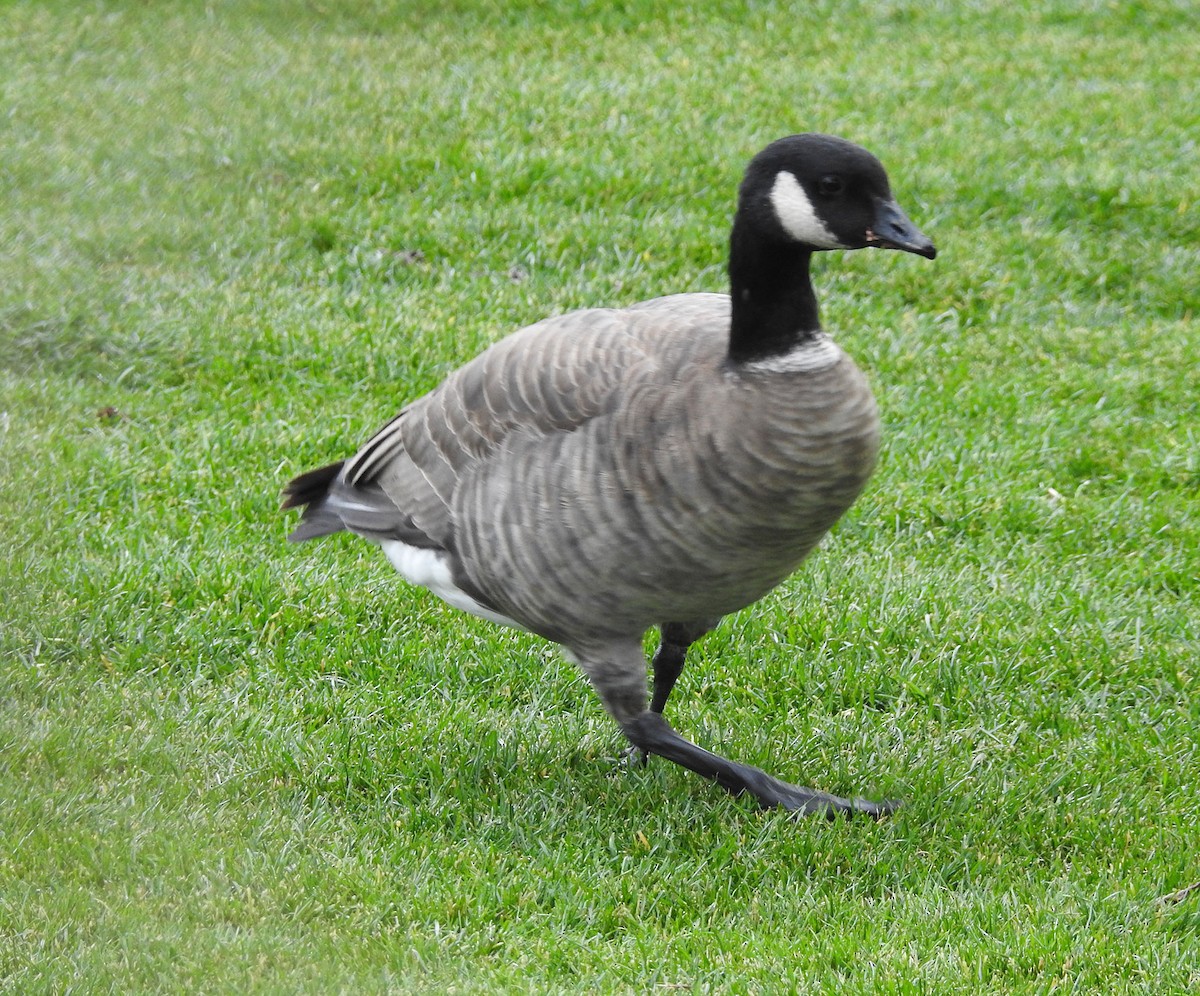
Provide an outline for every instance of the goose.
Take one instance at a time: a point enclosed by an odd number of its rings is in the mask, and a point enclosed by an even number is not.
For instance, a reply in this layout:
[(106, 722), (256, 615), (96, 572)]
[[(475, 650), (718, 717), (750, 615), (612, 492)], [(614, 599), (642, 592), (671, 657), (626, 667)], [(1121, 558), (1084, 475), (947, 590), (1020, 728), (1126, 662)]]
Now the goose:
[[(303, 510), (294, 543), (346, 529), (376, 543), (403, 577), (463, 611), (552, 640), (583, 672), (638, 757), (661, 756), (741, 795), (793, 813), (886, 815), (895, 806), (799, 786), (702, 748), (681, 736), (662, 714), (692, 644), (726, 616), (758, 601), (791, 574), (859, 495), (874, 468), (881, 433), (877, 408), (864, 374), (822, 329), (809, 271), (813, 252), (877, 247), (935, 258), (936, 248), (897, 205), (881, 162), (864, 148), (839, 137), (807, 132), (775, 140), (751, 159), (741, 182), (728, 248), (729, 293), (678, 293), (619, 308), (579, 310), (538, 322), (504, 337), (402, 410), (350, 458), (300, 475), (285, 486), (283, 507)], [(642, 637), (657, 626), (659, 645), (647, 668)]]

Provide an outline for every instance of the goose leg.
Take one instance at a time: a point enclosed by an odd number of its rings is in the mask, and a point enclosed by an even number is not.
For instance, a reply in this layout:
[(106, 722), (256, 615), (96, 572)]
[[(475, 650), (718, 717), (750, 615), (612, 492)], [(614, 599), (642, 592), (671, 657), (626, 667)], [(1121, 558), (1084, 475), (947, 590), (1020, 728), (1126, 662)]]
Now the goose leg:
[[(649, 708), (652, 713), (661, 715), (673, 688), (684, 666), (689, 643), (668, 642), (668, 628), (664, 626), (662, 638), (652, 660), (653, 681), (652, 686), (652, 694)], [(631, 744), (624, 756), (628, 764), (639, 767), (648, 764), (650, 754), (638, 746)]]
[[(646, 691), (646, 664), (638, 641), (623, 641), (585, 648), (571, 648), (572, 655), (587, 675), (607, 710), (619, 724), (633, 747), (645, 755), (656, 754), (714, 781), (733, 795), (751, 794), (764, 807), (779, 807), (798, 814), (819, 813), (832, 818), (840, 814), (863, 813), (878, 817), (886, 815), (896, 807), (891, 804), (844, 798), (783, 782), (754, 767), (729, 760), (699, 747), (680, 736), (660, 713), (648, 707)], [(663, 701), (671, 688), (663, 678)]]
[(660, 644), (652, 660), (653, 678), (651, 703), (649, 708), (653, 713), (662, 714), (666, 703), (685, 663), (687, 646), (666, 642), (665, 638)]
[(694, 624), (668, 623), (662, 624), (660, 644), (652, 660), (653, 684), (650, 711), (661, 714), (685, 663), (687, 651), (691, 645), (714, 626), (714, 621)]
[(662, 637), (652, 660), (653, 681), (650, 708), (652, 712), (661, 714), (685, 663), (687, 651), (692, 641), (680, 639), (683, 635), (673, 623), (662, 627)]
[(750, 793), (764, 808), (779, 807), (797, 814), (821, 814), (829, 818), (857, 813), (878, 817), (888, 815), (896, 807), (889, 803), (876, 803), (861, 799), (848, 799), (784, 782), (754, 767), (729, 760), (699, 747), (680, 736), (660, 714), (647, 710), (633, 720), (622, 725), (625, 734), (636, 747), (647, 754), (657, 754), (717, 783), (734, 796)]
[[(660, 642), (651, 663), (653, 678), (650, 711), (659, 714), (663, 713), (666, 703), (683, 669), (689, 647), (705, 633), (712, 629), (715, 623), (688, 625), (677, 623), (662, 624)], [(649, 754), (636, 746), (630, 746), (628, 756), (631, 762), (640, 765), (648, 764)]]

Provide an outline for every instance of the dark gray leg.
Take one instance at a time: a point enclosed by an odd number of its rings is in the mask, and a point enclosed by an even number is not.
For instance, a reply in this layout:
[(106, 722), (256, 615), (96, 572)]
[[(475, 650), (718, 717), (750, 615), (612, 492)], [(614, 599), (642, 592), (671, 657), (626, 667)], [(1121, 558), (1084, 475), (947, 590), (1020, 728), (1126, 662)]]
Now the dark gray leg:
[[(649, 708), (653, 713), (662, 714), (668, 699), (684, 666), (690, 645), (711, 629), (713, 624), (688, 625), (679, 623), (667, 623), (662, 625), (660, 642), (652, 660), (652, 694)], [(627, 756), (631, 762), (641, 765), (648, 763), (649, 753), (632, 745)]]
[(649, 708), (653, 713), (661, 714), (684, 665), (688, 646), (667, 642), (665, 635), (652, 660), (653, 678), (652, 695)]
[(892, 803), (876, 803), (861, 799), (848, 799), (783, 782), (754, 767), (729, 760), (699, 747), (680, 736), (660, 714), (647, 710), (631, 722), (623, 724), (623, 730), (632, 743), (642, 751), (660, 755), (706, 778), (714, 780), (723, 788), (735, 796), (750, 794), (765, 808), (779, 807), (797, 814), (821, 814), (829, 818), (856, 813), (863, 813), (877, 818), (888, 815), (896, 808)]
[(714, 627), (715, 621), (695, 624), (666, 623), (661, 626), (661, 641), (652, 661), (653, 677), (653, 688), (650, 711), (661, 714), (685, 663), (687, 652), (691, 644)]
[[(844, 798), (783, 782), (754, 767), (729, 760), (699, 747), (680, 736), (660, 713), (648, 707), (646, 693), (646, 664), (639, 644), (630, 640), (586, 648), (571, 648), (573, 654), (600, 696), (607, 710), (617, 721), (633, 746), (646, 754), (656, 754), (714, 781), (733, 795), (751, 794), (763, 807), (779, 807), (798, 814), (819, 813), (832, 817), (842, 814), (863, 813), (877, 817), (887, 815), (896, 807), (892, 804)], [(682, 665), (683, 656), (681, 652), (672, 678), (666, 671), (661, 681), (656, 677), (656, 702), (661, 688), (663, 704)]]

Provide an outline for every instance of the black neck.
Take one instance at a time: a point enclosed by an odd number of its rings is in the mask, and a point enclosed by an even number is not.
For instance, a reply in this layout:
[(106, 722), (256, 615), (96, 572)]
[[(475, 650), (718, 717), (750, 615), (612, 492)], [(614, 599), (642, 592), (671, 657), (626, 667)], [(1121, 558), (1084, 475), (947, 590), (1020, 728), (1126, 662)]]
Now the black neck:
[(747, 232), (742, 219), (736, 218), (731, 235), (729, 269), (732, 316), (728, 359), (736, 365), (787, 353), (820, 330), (818, 305), (809, 274), (812, 250), (794, 244), (766, 243), (758, 234)]

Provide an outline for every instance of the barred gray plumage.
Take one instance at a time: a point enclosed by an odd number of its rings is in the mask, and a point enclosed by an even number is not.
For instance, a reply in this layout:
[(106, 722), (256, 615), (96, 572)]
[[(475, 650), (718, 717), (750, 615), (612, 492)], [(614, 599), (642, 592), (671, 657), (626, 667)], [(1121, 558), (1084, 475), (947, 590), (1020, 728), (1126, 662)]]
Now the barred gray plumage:
[[(884, 813), (888, 807), (799, 788), (702, 750), (683, 739), (660, 716), (689, 644), (727, 615), (760, 599), (796, 568), (861, 492), (875, 466), (880, 420), (868, 382), (849, 357), (821, 332), (807, 268), (812, 250), (876, 245), (934, 256), (934, 248), (896, 206), (879, 162), (858, 146), (825, 136), (794, 136), (771, 145), (747, 169), (731, 240), (731, 294), (692, 293), (662, 297), (621, 309), (589, 309), (547, 319), (504, 338), (404, 409), (348, 461), (299, 476), (288, 486), (286, 507), (305, 507), (294, 541), (346, 528), (381, 543), (400, 572), (469, 612), (522, 627), (561, 644), (583, 669), (633, 745), (690, 767), (734, 791), (797, 811)], [(664, 639), (655, 660), (655, 697), (648, 709), (641, 634), (658, 624)], [(817, 244), (797, 240), (816, 232)]]

